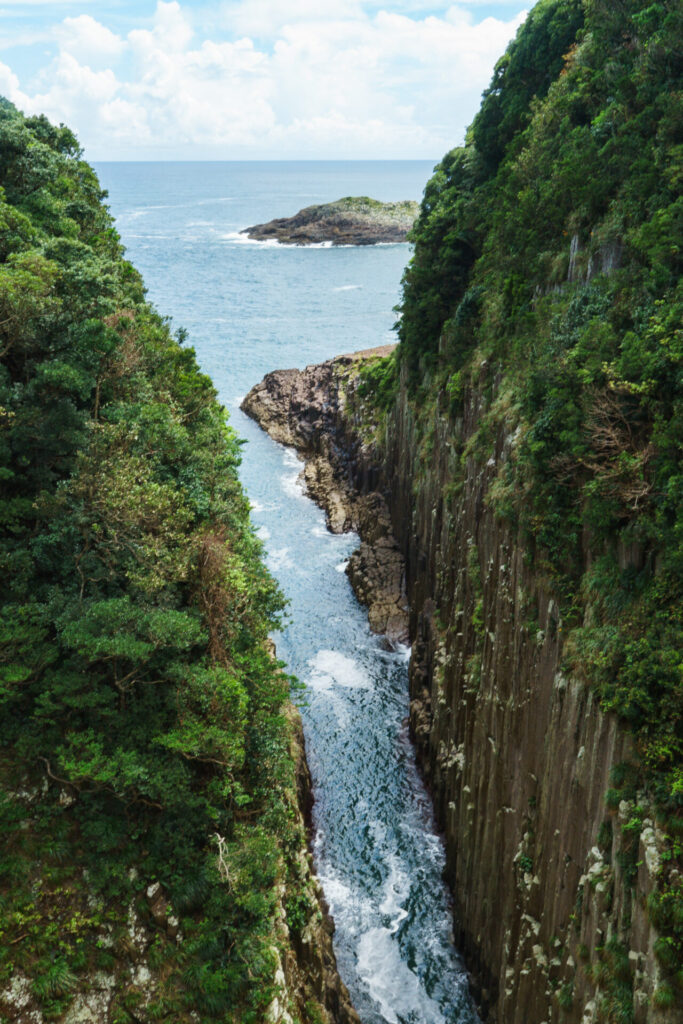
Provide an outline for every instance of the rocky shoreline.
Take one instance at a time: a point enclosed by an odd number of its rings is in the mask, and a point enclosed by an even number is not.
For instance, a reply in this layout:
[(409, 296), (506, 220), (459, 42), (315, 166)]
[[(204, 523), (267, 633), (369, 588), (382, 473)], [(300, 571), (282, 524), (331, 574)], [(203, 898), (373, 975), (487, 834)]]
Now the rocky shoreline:
[(419, 211), (418, 203), (411, 201), (384, 203), (365, 197), (346, 197), (331, 203), (306, 207), (292, 217), (275, 219), (266, 223), (251, 226), (240, 232), (252, 239), (261, 241), (274, 240), (284, 244), (301, 246), (326, 243), (334, 245), (371, 245), (381, 243), (404, 243)]
[(381, 347), (340, 356), (321, 364), (309, 366), (302, 370), (280, 370), (267, 374), (243, 400), (241, 408), (275, 440), (296, 449), (305, 461), (302, 476), (308, 495), (325, 511), (329, 528), (334, 534), (354, 530), (360, 535), (361, 545), (351, 556), (346, 571), (358, 600), (368, 607), (370, 628), (394, 643), (408, 641), (408, 605), (406, 592), (404, 560), (394, 536), (389, 510), (384, 496), (371, 488), (359, 494), (354, 482), (355, 464), (363, 458), (362, 443), (357, 434), (349, 434), (345, 407), (349, 393), (353, 391), (362, 364), (389, 354), (394, 346)]

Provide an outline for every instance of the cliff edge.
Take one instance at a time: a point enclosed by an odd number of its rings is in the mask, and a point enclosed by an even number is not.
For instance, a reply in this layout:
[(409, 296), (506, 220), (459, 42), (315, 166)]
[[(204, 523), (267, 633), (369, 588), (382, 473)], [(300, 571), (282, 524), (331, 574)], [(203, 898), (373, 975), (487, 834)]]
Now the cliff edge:
[(307, 492), (325, 510), (329, 528), (336, 533), (353, 530), (359, 533), (362, 545), (351, 557), (346, 570), (359, 600), (367, 606), (370, 626), (376, 632), (384, 634), (391, 642), (404, 642), (408, 636), (408, 613), (404, 561), (393, 535), (389, 509), (383, 497), (369, 488), (362, 492), (356, 488), (354, 470), (364, 446), (363, 438), (348, 429), (346, 410), (346, 387), (356, 380), (363, 366), (370, 365), (393, 351), (394, 345), (344, 355), (304, 370), (284, 370), (271, 372), (247, 394), (240, 407), (274, 439), (296, 449), (305, 460), (302, 476)]

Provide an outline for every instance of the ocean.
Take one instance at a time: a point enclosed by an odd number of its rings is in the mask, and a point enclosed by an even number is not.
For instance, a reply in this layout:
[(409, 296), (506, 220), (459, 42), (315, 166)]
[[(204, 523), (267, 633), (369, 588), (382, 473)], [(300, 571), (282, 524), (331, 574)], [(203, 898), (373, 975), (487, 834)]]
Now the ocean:
[(408, 733), (407, 649), (391, 650), (368, 630), (366, 614), (356, 601), (343, 570), (358, 538), (328, 533), (322, 512), (303, 494), (298, 478), (302, 466), (294, 453), (274, 443), (238, 409), (242, 396), (270, 370), (310, 365), (338, 354), (392, 342), (401, 275), (411, 253), (408, 244), (365, 247), (293, 247), (251, 242), (238, 232), (245, 226), (296, 213), (301, 207), (350, 195), (368, 195), (381, 200), (420, 199), (433, 164), (425, 161), (396, 162), (100, 163), (96, 166), (129, 258), (143, 274), (151, 301), (176, 329), (185, 328), (203, 370), (210, 375), (244, 445), (241, 475), (269, 567), (289, 600), (286, 628), (275, 637), (279, 656), (304, 685), (301, 707), (314, 789), (314, 862), (337, 927), (334, 938), (339, 967), (364, 1024), (475, 1024), (463, 963), (452, 945), (451, 903), (441, 877), (445, 859), (427, 794), (418, 773)]

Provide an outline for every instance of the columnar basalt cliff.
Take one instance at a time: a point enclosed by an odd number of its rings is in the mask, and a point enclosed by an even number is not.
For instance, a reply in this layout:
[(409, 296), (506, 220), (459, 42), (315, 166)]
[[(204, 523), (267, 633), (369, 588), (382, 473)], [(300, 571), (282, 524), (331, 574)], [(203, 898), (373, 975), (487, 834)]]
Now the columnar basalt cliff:
[(485, 458), (462, 454), (490, 406), (489, 367), (482, 365), (478, 382), (465, 396), (461, 416), (436, 415), (427, 459), (423, 435), (404, 386), (388, 416), (378, 423), (361, 395), (362, 366), (374, 353), (358, 353), (299, 371), (272, 373), (248, 395), (243, 407), (278, 440), (294, 445), (310, 458), (305, 472), (312, 496), (331, 511), (330, 521), (359, 527), (365, 548), (371, 541), (361, 519), (338, 512), (369, 501), (389, 511), (397, 544), (405, 565), (413, 649), (410, 672), (411, 729), (447, 842), (449, 884), (454, 894), (455, 940), (465, 955), (485, 1020), (502, 1024), (541, 1024), (545, 1021), (584, 1024), (602, 1019), (619, 986), (627, 987), (636, 1024), (676, 1020), (675, 1012), (657, 1008), (651, 999), (661, 977), (654, 951), (657, 935), (645, 908), (663, 852), (660, 830), (647, 810), (634, 840), (627, 827), (634, 805), (624, 800), (611, 812), (605, 802), (612, 770), (633, 757), (632, 739), (614, 715), (602, 713), (589, 686), (562, 671), (563, 612), (546, 580), (532, 569), (521, 539), (486, 506), (486, 493), (515, 446), (515, 437), (500, 429)]

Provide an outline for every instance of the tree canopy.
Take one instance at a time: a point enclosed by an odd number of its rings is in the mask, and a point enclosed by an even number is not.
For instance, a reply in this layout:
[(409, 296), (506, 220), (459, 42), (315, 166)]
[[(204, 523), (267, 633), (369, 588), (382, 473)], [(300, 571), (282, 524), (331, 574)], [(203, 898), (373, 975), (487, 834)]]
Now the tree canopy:
[[(84, 162), (72, 132), (41, 117), (24, 117), (5, 101), (0, 107), (0, 434), (2, 604), (0, 608), (0, 831), (7, 841), (0, 862), (0, 990), (16, 971), (57, 980), (32, 989), (44, 1012), (59, 1016), (77, 988), (113, 959), (98, 941), (105, 920), (125, 931), (127, 904), (151, 881), (160, 881), (182, 923), (184, 946), (158, 938), (166, 994), (155, 1003), (160, 1019), (184, 1020), (193, 1008), (206, 1020), (260, 1020), (273, 991), (277, 890), (306, 841), (291, 808), (292, 767), (284, 709), (289, 683), (268, 653), (268, 632), (276, 625), (284, 601), (264, 567), (237, 473), (241, 450), (209, 379), (198, 370), (195, 357), (145, 299), (144, 284), (125, 256), (94, 171)], [(99, 921), (82, 921), (82, 891), (104, 901)], [(22, 805), (13, 794), (27, 790), (41, 796)], [(123, 990), (115, 1019), (129, 1021)], [(216, 836), (222, 842), (224, 874), (217, 869)]]

